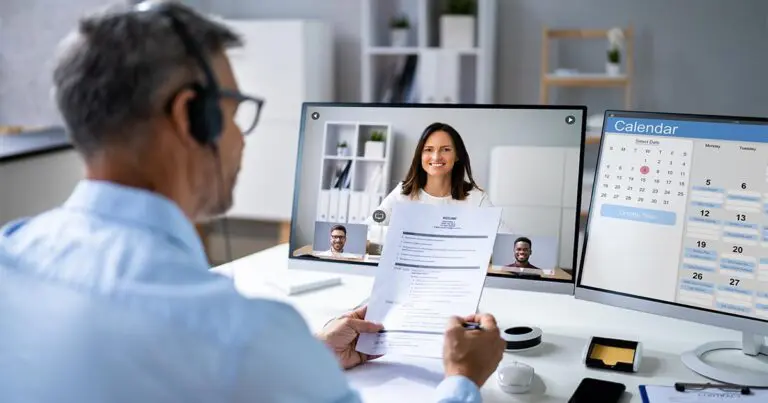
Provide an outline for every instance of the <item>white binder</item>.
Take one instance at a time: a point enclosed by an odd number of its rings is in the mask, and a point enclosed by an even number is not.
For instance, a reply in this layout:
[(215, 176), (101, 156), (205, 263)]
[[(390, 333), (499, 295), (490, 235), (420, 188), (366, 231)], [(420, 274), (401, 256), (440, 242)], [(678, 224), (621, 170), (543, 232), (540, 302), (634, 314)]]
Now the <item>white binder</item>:
[(334, 189), (329, 190), (330, 195), (329, 200), (328, 221), (333, 222), (338, 222), (339, 207), (340, 189)]
[(344, 189), (339, 191), (338, 216), (338, 222), (344, 223), (348, 222), (348, 211), (350, 195), (350, 189)]
[(321, 190), (318, 195), (318, 199), (316, 219), (318, 221), (328, 221), (329, 217), (330, 191), (328, 190)]

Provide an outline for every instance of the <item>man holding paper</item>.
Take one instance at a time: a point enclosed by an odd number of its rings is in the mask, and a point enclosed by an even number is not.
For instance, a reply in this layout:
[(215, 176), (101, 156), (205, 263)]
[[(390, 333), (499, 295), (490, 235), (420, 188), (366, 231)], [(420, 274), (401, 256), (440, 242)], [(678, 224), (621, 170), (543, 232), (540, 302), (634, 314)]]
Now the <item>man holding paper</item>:
[(470, 315), (476, 311), (480, 300), (502, 210), (496, 207), (477, 207), (457, 205), (436, 206), (417, 203), (398, 203), (394, 208), (383, 255), (376, 269), (376, 276), (368, 305), (367, 319), (384, 325), (384, 332), (361, 335), (358, 351), (372, 355), (390, 353), (438, 358), (442, 355), (444, 321), (457, 314)]
[[(133, 10), (124, 5), (84, 19), (65, 42), (54, 73), (55, 98), (74, 145), (84, 159), (86, 176), (64, 204), (47, 212), (7, 224), (0, 231), (0, 326), (4, 338), (0, 346), (0, 401), (48, 403), (66, 401), (82, 403), (121, 402), (280, 402), (357, 403), (361, 397), (350, 387), (342, 371), (373, 358), (355, 351), (358, 335), (381, 330), (381, 326), (364, 320), (366, 307), (330, 322), (318, 335), (312, 335), (301, 315), (290, 304), (239, 295), (231, 280), (211, 272), (204, 249), (192, 223), (197, 219), (220, 216), (230, 208), (243, 148), (242, 133), (253, 129), (255, 121), (245, 128), (238, 127), (235, 116), (241, 102), (252, 98), (240, 93), (225, 51), (239, 44), (238, 35), (177, 2), (166, 2), (165, 7), (145, 2)], [(439, 402), (480, 402), (479, 389), (500, 362), (503, 347), (498, 328), (489, 314), (451, 319), (445, 335), (445, 379), (436, 390)], [(461, 322), (480, 321), (482, 330), (465, 330)], [(203, 120), (208, 112), (215, 112), (216, 122)]]

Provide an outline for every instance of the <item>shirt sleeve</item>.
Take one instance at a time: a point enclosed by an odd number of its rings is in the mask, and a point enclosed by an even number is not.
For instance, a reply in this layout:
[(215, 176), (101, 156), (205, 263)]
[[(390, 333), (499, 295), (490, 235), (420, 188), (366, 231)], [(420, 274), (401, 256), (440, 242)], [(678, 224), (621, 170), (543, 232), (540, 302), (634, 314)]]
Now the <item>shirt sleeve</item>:
[(436, 392), (435, 403), (478, 403), (482, 402), (482, 397), (478, 388), (474, 382), (463, 376), (456, 375), (446, 378), (439, 384), (435, 391)]
[(311, 333), (302, 316), (292, 306), (276, 301), (261, 300), (257, 303), (247, 303), (247, 308), (256, 312), (243, 314), (243, 320), (248, 321), (248, 326), (253, 330), (246, 345), (237, 354), (239, 364), (234, 381), (234, 398), (227, 401), (240, 403), (265, 402), (362, 403), (361, 395), (348, 384), (346, 375), (331, 351)]
[[(234, 316), (250, 322), (246, 325), (254, 330), (243, 349), (229, 353), (241, 363), (234, 370), (233, 398), (226, 400), (237, 403), (268, 402), (362, 403), (362, 396), (349, 385), (346, 375), (331, 351), (312, 334), (301, 316), (292, 306), (277, 301), (259, 300), (256, 302), (246, 302), (246, 308), (260, 310), (256, 315), (245, 312)], [(434, 403), (480, 403), (482, 399), (478, 387), (465, 376), (452, 376), (444, 379), (435, 390)]]

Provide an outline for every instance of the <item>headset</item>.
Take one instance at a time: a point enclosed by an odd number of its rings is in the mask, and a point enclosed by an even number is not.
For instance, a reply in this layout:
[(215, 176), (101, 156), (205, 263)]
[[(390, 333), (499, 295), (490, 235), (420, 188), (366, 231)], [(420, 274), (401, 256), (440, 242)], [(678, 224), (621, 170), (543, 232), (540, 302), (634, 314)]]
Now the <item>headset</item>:
[[(218, 141), (223, 129), (223, 114), (219, 103), (222, 93), (208, 61), (183, 23), (173, 12), (168, 3), (155, 3), (150, 0), (136, 4), (135, 9), (139, 12), (157, 12), (168, 18), (176, 34), (180, 39), (185, 49), (186, 53), (196, 61), (204, 76), (204, 83), (195, 82), (189, 86), (195, 93), (195, 97), (188, 101), (187, 105), (188, 111), (188, 120), (192, 137), (200, 144), (211, 148), (218, 161)], [(225, 214), (222, 221), (227, 263), (232, 260), (232, 250), (229, 237), (228, 221)], [(223, 179), (219, 170), (219, 184), (223, 187)]]
[(182, 21), (176, 17), (167, 3), (154, 3), (149, 0), (136, 5), (136, 10), (140, 12), (147, 12), (151, 11), (158, 12), (170, 20), (173, 29), (181, 41), (187, 54), (193, 58), (202, 72), (205, 82), (201, 83), (197, 82), (190, 85), (191, 89), (195, 92), (195, 97), (190, 100), (187, 105), (191, 136), (200, 144), (206, 146), (216, 147), (223, 128), (223, 122), (222, 111), (219, 103), (221, 95), (219, 87), (209, 63)]

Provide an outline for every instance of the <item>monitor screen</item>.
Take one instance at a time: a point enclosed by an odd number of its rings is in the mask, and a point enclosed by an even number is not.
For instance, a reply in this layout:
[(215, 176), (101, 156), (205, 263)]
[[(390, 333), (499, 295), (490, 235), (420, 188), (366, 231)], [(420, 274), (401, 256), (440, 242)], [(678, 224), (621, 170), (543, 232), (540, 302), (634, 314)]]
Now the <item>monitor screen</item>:
[(497, 206), (504, 210), (488, 272), (490, 276), (535, 278), (571, 282), (576, 260), (583, 139), (586, 109), (581, 107), (516, 107), (472, 105), (400, 105), (308, 103), (303, 108), (290, 242), (290, 258), (322, 260), (347, 264), (353, 270), (376, 265), (386, 247), (384, 239), (396, 203), (457, 204), (479, 207)]
[[(768, 320), (768, 209), (768, 121), (719, 117), (610, 111), (606, 113), (578, 286), (670, 305), (764, 321)], [(686, 318), (706, 314), (688, 311)]]

